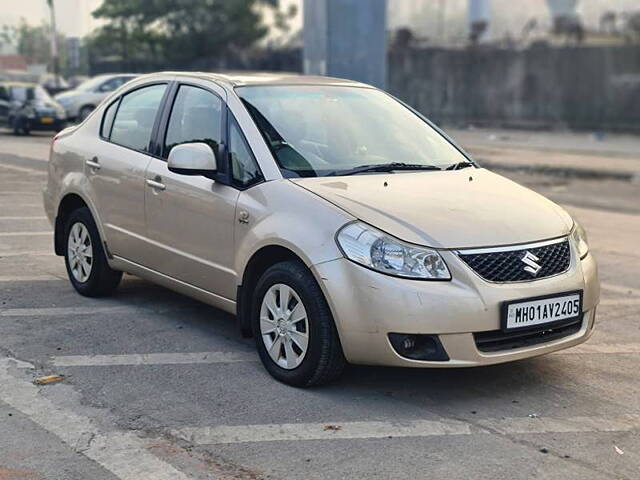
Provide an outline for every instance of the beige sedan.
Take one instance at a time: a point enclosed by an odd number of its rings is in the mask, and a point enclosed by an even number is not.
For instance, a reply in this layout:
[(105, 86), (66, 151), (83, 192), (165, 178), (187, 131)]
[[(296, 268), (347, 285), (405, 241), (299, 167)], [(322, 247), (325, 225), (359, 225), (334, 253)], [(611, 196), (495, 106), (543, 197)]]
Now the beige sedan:
[(258, 353), (266, 369), (279, 381), (298, 386), (321, 384), (336, 378), (348, 363), (413, 367), (463, 367), (496, 364), (548, 353), (582, 343), (592, 334), (599, 291), (596, 266), (582, 228), (563, 209), (539, 195), (481, 167), (424, 117), (384, 92), (360, 83), (328, 78), (270, 74), (232, 75), (167, 73), (142, 76), (113, 92), (83, 123), (57, 134), (52, 145), (44, 204), (55, 229), (55, 252), (64, 257), (71, 283), (82, 296), (108, 295), (117, 287), (123, 272), (135, 274), (237, 315), (242, 334), (255, 336)]

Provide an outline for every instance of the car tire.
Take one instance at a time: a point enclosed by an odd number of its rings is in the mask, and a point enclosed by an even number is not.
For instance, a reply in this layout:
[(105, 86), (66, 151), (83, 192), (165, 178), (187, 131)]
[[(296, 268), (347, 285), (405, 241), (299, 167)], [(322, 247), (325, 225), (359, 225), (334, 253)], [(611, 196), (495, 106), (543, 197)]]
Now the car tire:
[[(346, 362), (332, 315), (322, 291), (311, 273), (302, 263), (295, 261), (285, 261), (272, 266), (263, 274), (256, 285), (252, 307), (252, 326), (260, 359), (267, 370), (276, 380), (292, 386), (305, 387), (329, 383), (340, 376), (346, 366)], [(306, 349), (302, 350), (306, 336)]]
[(14, 135), (19, 136), (23, 133), (21, 128), (19, 119), (18, 119), (14, 117), (9, 121), (9, 125), (12, 130)]
[(64, 253), (66, 269), (70, 280), (73, 286), (81, 295), (91, 297), (98, 297), (110, 295), (117, 287), (122, 277), (122, 272), (111, 269), (108, 264), (98, 230), (90, 211), (86, 206), (72, 212), (66, 220), (64, 228)]
[(94, 107), (90, 106), (83, 106), (79, 111), (77, 120), (79, 121), (77, 122), (83, 122), (89, 115), (94, 109)]

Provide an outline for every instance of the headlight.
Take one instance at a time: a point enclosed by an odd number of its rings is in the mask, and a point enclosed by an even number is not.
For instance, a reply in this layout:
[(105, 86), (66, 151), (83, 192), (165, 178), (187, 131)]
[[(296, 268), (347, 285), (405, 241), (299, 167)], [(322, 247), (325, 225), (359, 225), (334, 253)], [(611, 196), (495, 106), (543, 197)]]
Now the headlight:
[(573, 229), (571, 233), (571, 237), (574, 244), (578, 253), (580, 260), (587, 256), (589, 250), (587, 236), (585, 231), (581, 225), (575, 220)]
[(379, 272), (404, 278), (438, 280), (450, 280), (451, 276), (446, 264), (437, 251), (428, 248), (412, 245), (404, 242), (361, 222), (356, 222), (345, 225), (337, 234), (337, 243), (344, 254), (348, 259)]

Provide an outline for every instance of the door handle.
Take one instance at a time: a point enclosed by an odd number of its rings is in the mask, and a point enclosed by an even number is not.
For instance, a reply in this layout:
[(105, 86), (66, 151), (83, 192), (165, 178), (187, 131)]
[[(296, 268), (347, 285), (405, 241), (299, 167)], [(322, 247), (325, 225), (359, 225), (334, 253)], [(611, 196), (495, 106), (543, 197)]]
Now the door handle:
[(151, 188), (162, 191), (166, 189), (166, 188), (165, 184), (155, 180), (147, 179), (146, 182)]
[(85, 165), (94, 170), (99, 170), (101, 167), (100, 162), (99, 164), (98, 159), (97, 157), (93, 157), (91, 160), (87, 160), (85, 163)]

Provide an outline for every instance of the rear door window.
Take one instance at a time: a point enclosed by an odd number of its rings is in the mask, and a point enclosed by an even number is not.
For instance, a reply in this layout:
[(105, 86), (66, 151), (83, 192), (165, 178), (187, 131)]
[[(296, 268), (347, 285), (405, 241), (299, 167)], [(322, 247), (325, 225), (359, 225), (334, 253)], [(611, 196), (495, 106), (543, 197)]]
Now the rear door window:
[(119, 102), (120, 101), (115, 101), (107, 108), (104, 114), (101, 129), (101, 136), (106, 139), (109, 139), (115, 115)]
[(148, 150), (155, 119), (167, 85), (161, 84), (141, 88), (127, 94), (123, 97), (114, 119), (110, 137), (111, 142), (136, 150), (147, 152)]

